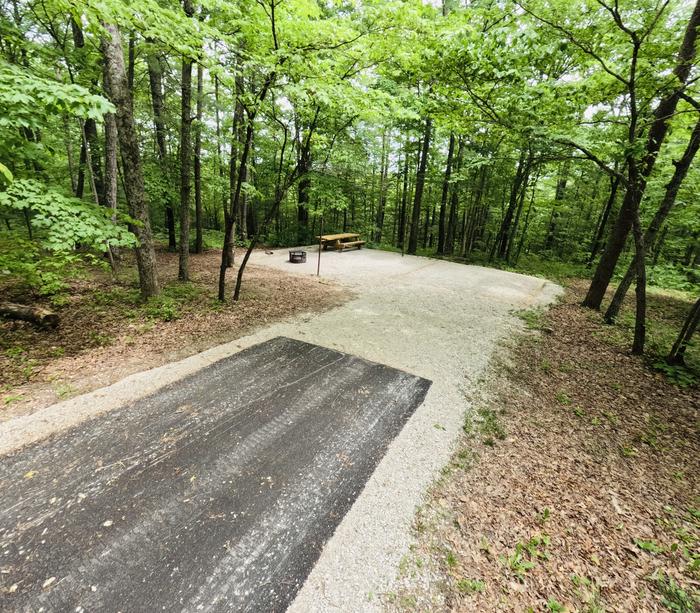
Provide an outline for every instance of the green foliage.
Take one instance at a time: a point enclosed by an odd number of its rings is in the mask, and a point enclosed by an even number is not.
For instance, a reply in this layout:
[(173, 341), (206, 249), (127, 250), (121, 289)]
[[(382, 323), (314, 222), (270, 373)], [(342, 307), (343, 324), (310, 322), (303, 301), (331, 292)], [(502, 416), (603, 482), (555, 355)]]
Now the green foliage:
[(662, 603), (666, 608), (675, 613), (694, 613), (700, 605), (700, 595), (697, 591), (693, 594), (686, 591), (671, 577), (662, 571), (658, 571), (653, 579), (662, 597)]
[(481, 592), (485, 589), (485, 584), (483, 580), (463, 578), (456, 581), (456, 586), (458, 591), (463, 594), (471, 594)]
[[(66, 278), (72, 274), (81, 261), (100, 263), (98, 254), (112, 247), (129, 247), (135, 245), (135, 238), (125, 227), (111, 221), (109, 210), (71, 197), (67, 197), (54, 190), (47, 190), (38, 182), (27, 178), (13, 181), (0, 195), (0, 215), (11, 217), (19, 212), (32, 229), (31, 237), (25, 232), (0, 230), (0, 275), (18, 280), (45, 294), (54, 294), (64, 288)], [(81, 251), (75, 250), (80, 245)]]

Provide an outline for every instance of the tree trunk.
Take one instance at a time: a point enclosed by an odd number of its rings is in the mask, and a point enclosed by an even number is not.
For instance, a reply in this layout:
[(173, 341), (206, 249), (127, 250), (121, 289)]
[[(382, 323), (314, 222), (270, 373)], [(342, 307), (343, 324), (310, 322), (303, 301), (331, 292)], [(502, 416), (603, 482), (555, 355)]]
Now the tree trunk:
[(130, 178), (125, 184), (129, 213), (140, 224), (133, 227), (133, 231), (140, 243), (135, 250), (142, 298), (147, 298), (157, 294), (159, 290), (157, 277), (155, 253), (151, 230), (148, 207), (145, 196), (144, 181), (140, 158), (139, 141), (134, 124), (131, 93), (129, 89), (120, 35), (116, 26), (105, 24), (106, 35), (102, 43), (106, 69), (106, 77), (105, 87), (109, 97), (116, 108), (116, 121), (124, 174)]
[(203, 250), (202, 219), (201, 167), (202, 124), (203, 106), (203, 67), (201, 63), (197, 64), (197, 90), (196, 113), (195, 136), (194, 161), (195, 214), (195, 253), (200, 254)]
[(375, 221), (375, 233), (374, 240), (377, 244), (381, 243), (387, 195), (387, 182), (389, 149), (387, 143), (387, 136), (385, 131), (382, 136), (382, 158), (380, 176), (379, 199)]
[(544, 244), (544, 249), (551, 249), (554, 243), (559, 219), (561, 215), (560, 209), (565, 196), (571, 160), (567, 159), (560, 165), (559, 174), (555, 191), (555, 196), (549, 224)]
[[(182, 56), (181, 85), (181, 127), (180, 150), (180, 231), (179, 260), (178, 279), (182, 281), (189, 281), (190, 201), (191, 191), (191, 179), (190, 175), (192, 150), (191, 141), (191, 131), (192, 117), (191, 113), (192, 81), (192, 69), (193, 61), (188, 57)], [(194, 10), (191, 0), (184, 0), (183, 5), (185, 13), (189, 19), (193, 16)]]
[[(164, 115), (164, 100), (162, 76), (162, 58), (153, 53), (149, 53), (147, 57), (147, 63), (155, 129), (158, 160), (163, 181), (169, 185), (169, 170), (167, 160), (167, 154), (166, 135)], [(166, 189), (163, 194), (168, 235), (168, 249), (172, 252), (177, 250), (174, 209), (170, 189)]]
[(632, 350), (633, 354), (640, 355), (644, 352), (646, 328), (646, 276), (645, 243), (638, 211), (636, 211), (633, 223), (633, 233), (635, 245), (636, 281), (636, 298), (634, 338)]
[(28, 321), (42, 328), (47, 327), (56, 328), (60, 322), (59, 316), (55, 313), (48, 310), (42, 307), (36, 307), (6, 302), (0, 302), (0, 315), (10, 319)]
[(508, 242), (510, 234), (512, 222), (519, 199), (520, 191), (523, 180), (527, 173), (526, 168), (526, 154), (525, 149), (522, 149), (516, 170), (516, 173), (510, 191), (509, 202), (501, 223), (498, 233), (490, 251), (489, 260), (491, 261), (496, 253), (500, 259), (504, 258), (507, 252)]
[(445, 229), (447, 210), (447, 205), (450, 186), (450, 180), (452, 169), (452, 165), (455, 143), (455, 138), (454, 133), (451, 133), (449, 138), (448, 153), (443, 181), (439, 213), (438, 230), (437, 255), (443, 255), (445, 250)]
[(403, 173), (403, 182), (400, 209), (398, 228), (398, 238), (397, 245), (403, 252), (405, 245), (405, 238), (406, 220), (408, 196), (408, 183), (409, 161), (409, 150), (410, 140), (406, 139)]
[(429, 153), (432, 124), (432, 118), (427, 118), (425, 122), (425, 128), (420, 157), (416, 178), (414, 198), (408, 248), (407, 252), (413, 255), (417, 252), (423, 191), (425, 183), (425, 178)]
[[(447, 225), (445, 235), (444, 253), (447, 255), (452, 255), (454, 251), (454, 244), (456, 236), (456, 232), (459, 202), (459, 194), (460, 182), (455, 182), (452, 186), (450, 197), (450, 205), (447, 220)], [(458, 140), (458, 151), (454, 166), (459, 173), (461, 169), (464, 151), (464, 140), (460, 137)]]
[(666, 360), (673, 365), (685, 365), (684, 356), (686, 349), (698, 327), (700, 323), (700, 297), (695, 303), (691, 309), (669, 354)]
[[(694, 158), (700, 146), (700, 121), (697, 121), (685, 150), (680, 160), (674, 161), (675, 169), (672, 177), (666, 186), (664, 197), (644, 236), (644, 243), (649, 251), (653, 246), (658, 233), (674, 204), (679, 190), (686, 176)], [(605, 315), (605, 322), (610, 323), (614, 322), (618, 315), (627, 292), (635, 276), (636, 266), (636, 255), (619, 285)]]
[[(700, 19), (700, 0), (698, 0), (688, 23), (678, 56), (674, 72), (679, 84), (673, 91), (662, 98), (655, 109), (648, 136), (645, 152), (639, 163), (639, 169), (635, 168), (632, 173), (636, 178), (636, 184), (629, 185), (619, 214), (610, 237), (594, 275), (583, 305), (590, 308), (599, 309), (621, 253), (624, 248), (627, 238), (646, 187), (646, 182), (654, 167), (658, 153), (667, 133), (669, 120), (675, 112), (679, 100), (684, 90), (695, 53), (695, 46)], [(638, 160), (634, 160), (635, 167)]]
[(586, 266), (591, 266), (600, 249), (608, 222), (609, 216), (613, 208), (617, 193), (621, 180), (620, 176), (611, 177), (611, 187), (610, 192), (597, 224), (596, 232), (591, 244), (591, 252)]

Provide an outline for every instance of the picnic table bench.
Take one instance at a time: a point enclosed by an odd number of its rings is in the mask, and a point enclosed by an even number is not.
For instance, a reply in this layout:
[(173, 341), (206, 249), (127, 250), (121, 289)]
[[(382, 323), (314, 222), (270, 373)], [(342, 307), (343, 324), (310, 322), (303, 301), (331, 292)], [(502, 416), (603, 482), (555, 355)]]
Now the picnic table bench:
[(317, 237), (321, 243), (324, 250), (326, 250), (331, 247), (338, 251), (342, 251), (348, 248), (356, 248), (361, 249), (365, 242), (366, 241), (360, 240), (359, 241), (360, 235), (356, 233), (338, 233), (340, 234), (322, 235)]

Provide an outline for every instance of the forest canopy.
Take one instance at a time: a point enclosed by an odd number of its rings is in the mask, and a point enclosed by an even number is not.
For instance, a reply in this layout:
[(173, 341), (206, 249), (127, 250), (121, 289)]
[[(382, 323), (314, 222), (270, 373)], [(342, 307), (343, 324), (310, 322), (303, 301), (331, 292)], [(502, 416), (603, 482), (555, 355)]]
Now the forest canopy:
[[(519, 268), (572, 266), (593, 279), (584, 305), (598, 309), (612, 280), (620, 284), (605, 317), (614, 321), (627, 289), (636, 283), (635, 352), (644, 351), (645, 287), (650, 282), (697, 293), (700, 258), (700, 205), (695, 197), (700, 179), (694, 160), (700, 141), (700, 100), (696, 48), (700, 11), (696, 3), (678, 0), (442, 0), (252, 0), (154, 1), (7, 0), (0, 8), (0, 281), (24, 285), (32, 292), (56, 294), (79, 265), (117, 266), (127, 251), (134, 249), (143, 298), (159, 294), (156, 244), (179, 252), (179, 279), (189, 280), (188, 254), (210, 248), (222, 249), (218, 299), (231, 297), (225, 274), (241, 256), (234, 247), (305, 245), (321, 230), (359, 232), (372, 246), (475, 263)], [(234, 298), (238, 297), (245, 265), (240, 266)]]

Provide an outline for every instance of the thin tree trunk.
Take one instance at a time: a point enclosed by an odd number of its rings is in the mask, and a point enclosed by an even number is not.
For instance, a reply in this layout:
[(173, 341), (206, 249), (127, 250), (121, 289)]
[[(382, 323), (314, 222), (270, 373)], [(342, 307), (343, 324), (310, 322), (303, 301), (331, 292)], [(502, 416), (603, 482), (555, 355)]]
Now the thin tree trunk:
[(410, 142), (407, 138), (405, 146), (405, 152), (403, 171), (403, 183), (400, 207), (400, 211), (398, 229), (398, 239), (397, 246), (404, 250), (407, 206), (408, 198), (408, 183), (409, 161), (409, 146)]
[(445, 242), (447, 206), (450, 186), (450, 180), (452, 169), (452, 165), (455, 143), (455, 138), (454, 133), (451, 133), (449, 139), (448, 152), (442, 188), (439, 213), (437, 251), (437, 255), (443, 255), (445, 251)]
[(685, 365), (684, 357), (686, 349), (698, 327), (700, 323), (700, 297), (695, 303), (691, 309), (667, 358), (668, 362), (673, 365)]
[(417, 251), (422, 201), (430, 144), (432, 125), (432, 118), (427, 118), (425, 122), (425, 127), (418, 169), (416, 177), (415, 189), (408, 248), (407, 253), (415, 255)]
[(380, 177), (379, 198), (375, 222), (375, 233), (374, 240), (377, 244), (381, 243), (387, 195), (388, 153), (387, 135), (385, 130), (382, 136), (382, 154)]
[[(662, 98), (654, 111), (653, 121), (650, 126), (644, 155), (639, 162), (634, 158), (635, 167), (638, 162), (640, 167), (633, 169), (631, 175), (635, 176), (635, 183), (629, 185), (620, 211), (583, 303), (588, 308), (599, 309), (619, 258), (623, 250), (646, 187), (646, 182), (654, 167), (661, 146), (667, 133), (669, 120), (675, 112), (678, 103), (685, 88), (695, 54), (695, 46), (700, 19), (700, 0), (698, 0), (690, 17), (680, 49), (674, 72), (679, 84), (673, 91)], [(634, 154), (629, 153), (630, 161)], [(631, 134), (635, 131), (632, 126)]]
[(510, 191), (509, 202), (502, 220), (498, 233), (490, 251), (489, 257), (489, 261), (492, 261), (497, 252), (499, 259), (504, 259), (507, 250), (508, 240), (512, 222), (518, 202), (521, 186), (526, 173), (526, 154), (525, 149), (522, 149), (520, 155), (515, 175)]
[[(659, 231), (674, 205), (678, 192), (686, 176), (694, 158), (700, 146), (700, 121), (697, 121), (685, 150), (680, 160), (674, 161), (675, 169), (672, 177), (666, 186), (664, 197), (655, 215), (645, 233), (643, 239), (647, 249), (652, 249)], [(605, 321), (609, 323), (615, 322), (627, 292), (635, 276), (636, 266), (636, 255), (619, 285), (605, 314)]]
[[(445, 239), (444, 252), (447, 255), (452, 255), (454, 251), (454, 244), (456, 236), (456, 230), (458, 214), (460, 183), (455, 181), (451, 188), (449, 213), (448, 211)], [(464, 152), (464, 140), (460, 137), (458, 140), (458, 149), (456, 159), (452, 166), (459, 172), (461, 170)]]
[(611, 187), (610, 192), (597, 224), (596, 232), (591, 245), (591, 252), (586, 266), (591, 266), (600, 249), (608, 222), (609, 216), (613, 208), (619, 186), (622, 178), (619, 175), (611, 178)]
[(566, 193), (566, 188), (568, 181), (569, 172), (571, 160), (567, 159), (560, 165), (559, 174), (555, 191), (555, 196), (549, 224), (544, 244), (544, 249), (551, 249), (554, 243), (559, 219), (561, 215), (560, 209)]
[(124, 172), (129, 178), (125, 185), (130, 215), (140, 223), (132, 228), (139, 242), (136, 248), (136, 256), (141, 292), (145, 299), (159, 292), (155, 253), (151, 230), (148, 207), (145, 196), (144, 181), (140, 159), (139, 140), (134, 126), (131, 92), (128, 87), (128, 83), (119, 31), (114, 25), (105, 24), (106, 35), (103, 41), (103, 51), (106, 67), (106, 77), (105, 87), (112, 102), (116, 108), (116, 121)]
[(195, 212), (195, 253), (200, 254), (203, 250), (202, 221), (202, 203), (201, 180), (201, 157), (202, 135), (203, 95), (203, 67), (200, 61), (197, 65), (197, 90), (196, 113), (194, 163)]
[[(163, 181), (169, 185), (169, 172), (167, 160), (168, 156), (167, 152), (165, 123), (164, 116), (164, 100), (162, 76), (162, 59), (154, 53), (149, 53), (147, 57), (147, 63), (155, 129), (158, 160)], [(172, 252), (177, 250), (174, 208), (170, 189), (166, 188), (163, 193), (165, 208), (166, 224), (168, 232), (168, 249)]]

